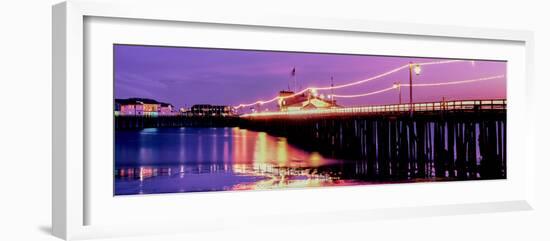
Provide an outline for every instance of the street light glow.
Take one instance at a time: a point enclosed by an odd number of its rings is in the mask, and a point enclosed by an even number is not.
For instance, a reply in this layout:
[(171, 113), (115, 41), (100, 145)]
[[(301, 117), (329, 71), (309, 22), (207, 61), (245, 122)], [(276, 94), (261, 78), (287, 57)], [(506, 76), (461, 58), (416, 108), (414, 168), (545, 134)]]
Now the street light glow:
[(415, 74), (418, 75), (421, 73), (421, 66), (419, 64), (415, 64), (414, 69)]

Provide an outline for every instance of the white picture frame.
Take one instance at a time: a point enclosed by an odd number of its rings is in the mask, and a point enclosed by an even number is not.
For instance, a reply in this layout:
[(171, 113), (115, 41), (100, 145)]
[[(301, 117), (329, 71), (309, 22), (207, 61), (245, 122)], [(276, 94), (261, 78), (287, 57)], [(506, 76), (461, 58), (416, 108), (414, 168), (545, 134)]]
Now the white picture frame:
[[(339, 33), (351, 32), (356, 33), (385, 34), (395, 36), (463, 40), (510, 43), (521, 47), (523, 56), (517, 66), (524, 68), (518, 78), (511, 80), (518, 89), (509, 99), (518, 117), (514, 124), (522, 123), (529, 127), (532, 114), (529, 108), (533, 69), (533, 34), (528, 31), (488, 29), (464, 27), (364, 21), (345, 19), (304, 18), (292, 16), (248, 15), (209, 15), (204, 12), (191, 8), (185, 3), (152, 1), (148, 3), (117, 1), (103, 2), (72, 0), (53, 6), (53, 96), (53, 115), (52, 220), (53, 234), (64, 239), (77, 239), (126, 235), (195, 231), (211, 228), (208, 224), (221, 228), (232, 226), (225, 219), (218, 222), (206, 219), (184, 227), (169, 224), (170, 220), (155, 220), (157, 226), (137, 229), (130, 225), (89, 223), (88, 217), (105, 206), (89, 209), (90, 188), (86, 173), (90, 167), (84, 157), (90, 153), (85, 138), (89, 132), (85, 124), (90, 118), (86, 97), (85, 71), (86, 65), (85, 18), (110, 18), (145, 21), (160, 21), (180, 23), (196, 23), (222, 25), (226, 28), (249, 26), (259, 29), (268, 28), (306, 31), (325, 31)], [(337, 216), (341, 220), (362, 220), (398, 217), (413, 217), (520, 210), (532, 210), (534, 201), (534, 137), (532, 129), (528, 128), (522, 135), (521, 146), (513, 146), (523, 154), (521, 180), (513, 185), (520, 186), (512, 195), (499, 197), (490, 201), (481, 198), (477, 201), (456, 200), (453, 204), (446, 202), (439, 204), (412, 202), (410, 206), (397, 203), (393, 206), (369, 209), (358, 208), (351, 205), (350, 209), (330, 209), (317, 212), (296, 210), (282, 215), (299, 215), (302, 221), (289, 221), (280, 215), (268, 212), (261, 214), (271, 218), (267, 221), (249, 213), (240, 214), (231, 218), (242, 221), (250, 219), (260, 223), (273, 223), (284, 220), (289, 224), (298, 225), (304, 220), (319, 222), (327, 215)], [(222, 197), (237, 201), (241, 198), (255, 198), (254, 191), (243, 194), (234, 193), (230, 194), (220, 193), (175, 195), (163, 198), (133, 197), (129, 199), (117, 199), (118, 203), (127, 203), (134, 208), (140, 205), (166, 202), (175, 207), (185, 199), (199, 203)], [(285, 195), (306, 199), (310, 196), (337, 195), (348, 195), (359, 187), (336, 188), (338, 189), (298, 190), (286, 191)], [(426, 186), (399, 185), (392, 188), (396, 196)], [(280, 191), (263, 192), (259, 200), (280, 195)], [(457, 190), (467, 190), (468, 186), (452, 185)], [(145, 203), (130, 201), (145, 198)], [(495, 183), (486, 185), (489, 189)], [(215, 219), (220, 216), (210, 216)]]

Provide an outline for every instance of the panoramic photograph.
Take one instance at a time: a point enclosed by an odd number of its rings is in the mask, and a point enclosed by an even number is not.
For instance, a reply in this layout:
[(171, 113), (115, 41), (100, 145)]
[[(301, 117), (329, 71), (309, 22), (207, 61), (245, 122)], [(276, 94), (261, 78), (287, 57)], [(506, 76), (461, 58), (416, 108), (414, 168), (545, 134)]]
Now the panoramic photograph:
[(114, 44), (113, 48), (114, 60), (114, 97), (113, 101), (114, 149), (114, 195), (122, 195), (306, 188), (363, 185), (383, 185), (425, 182), (474, 181), (507, 179), (506, 156), (507, 62), (503, 60), (458, 59), (447, 56), (439, 58), (275, 51)]

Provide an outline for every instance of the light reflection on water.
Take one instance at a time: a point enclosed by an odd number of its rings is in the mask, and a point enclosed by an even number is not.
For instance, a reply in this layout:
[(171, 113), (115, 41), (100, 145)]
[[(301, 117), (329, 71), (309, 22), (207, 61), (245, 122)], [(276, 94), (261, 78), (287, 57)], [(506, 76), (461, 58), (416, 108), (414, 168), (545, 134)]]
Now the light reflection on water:
[(116, 131), (115, 144), (115, 195), (154, 193), (265, 189), (310, 187), (357, 184), (352, 180), (341, 180), (337, 168), (320, 168), (337, 166), (344, 161), (326, 158), (316, 152), (308, 152), (289, 144), (285, 138), (272, 136), (265, 133), (236, 128), (185, 128), (163, 129), (150, 128), (139, 131)]

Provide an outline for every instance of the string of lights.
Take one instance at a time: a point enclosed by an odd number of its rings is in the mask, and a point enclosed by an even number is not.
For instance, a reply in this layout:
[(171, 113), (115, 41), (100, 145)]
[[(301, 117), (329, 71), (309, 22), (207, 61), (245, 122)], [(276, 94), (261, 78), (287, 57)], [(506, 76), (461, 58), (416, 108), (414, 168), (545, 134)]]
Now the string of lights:
[(334, 94), (333, 97), (346, 98), (350, 98), (363, 97), (378, 94), (390, 91), (391, 90), (398, 88), (393, 86), (391, 87), (380, 90), (366, 93), (361, 94), (349, 95), (340, 95)]
[[(410, 64), (406, 64), (383, 73), (369, 78), (349, 83), (345, 84), (331, 86), (317, 87), (308, 87), (291, 95), (286, 96), (282, 97), (277, 96), (267, 100), (259, 100), (251, 103), (245, 104), (240, 104), (233, 107), (237, 109), (252, 106), (267, 104), (278, 100), (282, 100), (300, 95), (310, 90), (331, 90), (343, 88), (357, 85), (361, 84), (387, 76), (402, 70), (410, 67)], [(463, 62), (467, 62), (464, 60), (444, 60), (442, 61), (436, 61), (420, 63), (415, 63), (416, 65), (423, 66), (454, 63)]]
[[(446, 82), (434, 83), (420, 83), (414, 84), (411, 86), (416, 87), (424, 87), (437, 86), (452, 85), (468, 83), (496, 79), (503, 78), (506, 76), (504, 75), (497, 75), (495, 76), (485, 77), (481, 78), (465, 80), (455, 81)], [(407, 84), (401, 84), (401, 86), (405, 86), (407, 87), (411, 85)]]
[[(453, 85), (470, 83), (495, 79), (503, 78), (506, 76), (504, 75), (495, 75), (497, 76), (492, 76), (473, 79), (454, 81), (443, 82), (433, 83), (422, 83), (414, 84), (411, 86), (416, 87), (431, 87), (436, 86)], [(333, 95), (334, 97), (345, 98), (350, 98), (363, 97), (382, 93), (395, 89), (399, 88), (399, 85), (394, 85), (394, 86), (387, 88), (375, 91), (360, 94), (348, 95), (339, 95), (335, 94)], [(400, 86), (410, 87), (410, 84), (400, 84)]]

